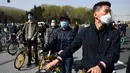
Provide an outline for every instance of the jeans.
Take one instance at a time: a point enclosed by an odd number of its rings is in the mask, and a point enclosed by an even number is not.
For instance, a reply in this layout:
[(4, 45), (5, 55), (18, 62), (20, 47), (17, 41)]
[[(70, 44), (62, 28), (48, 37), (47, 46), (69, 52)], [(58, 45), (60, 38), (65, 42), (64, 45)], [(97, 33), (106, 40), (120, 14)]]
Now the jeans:
[(60, 73), (72, 73), (72, 70), (73, 58), (66, 58), (62, 63), (61, 61), (60, 66), (61, 68)]

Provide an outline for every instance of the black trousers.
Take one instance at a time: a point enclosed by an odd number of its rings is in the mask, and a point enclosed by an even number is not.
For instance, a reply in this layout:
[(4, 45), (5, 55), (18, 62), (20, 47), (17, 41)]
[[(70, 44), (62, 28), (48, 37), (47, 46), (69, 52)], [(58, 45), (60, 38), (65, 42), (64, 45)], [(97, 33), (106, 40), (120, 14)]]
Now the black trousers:
[(130, 55), (128, 61), (127, 66), (126, 73), (130, 73)]
[(31, 64), (32, 56), (32, 45), (34, 48), (33, 50), (35, 54), (35, 64), (38, 64), (38, 55), (37, 51), (38, 53), (37, 46), (37, 40), (33, 41), (29, 40), (27, 40), (28, 52), (28, 64)]

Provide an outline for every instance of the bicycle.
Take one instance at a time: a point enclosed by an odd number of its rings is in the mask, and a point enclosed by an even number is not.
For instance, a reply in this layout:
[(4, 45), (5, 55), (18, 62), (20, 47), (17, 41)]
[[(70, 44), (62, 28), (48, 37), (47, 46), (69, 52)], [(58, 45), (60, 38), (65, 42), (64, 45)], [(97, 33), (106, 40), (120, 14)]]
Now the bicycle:
[[(16, 57), (14, 61), (14, 67), (19, 70), (22, 68), (26, 58), (27, 55), (28, 57), (28, 51), (26, 46), (25, 48), (24, 44), (21, 48), (19, 48), (21, 51)], [(32, 58), (31, 62), (34, 63), (35, 61), (35, 55), (33, 46), (31, 47), (32, 51), (31, 54), (32, 52)]]
[[(57, 53), (55, 53), (51, 55), (50, 54), (50, 50), (49, 53), (47, 56), (43, 55), (38, 68), (38, 72), (42, 72), (40, 71), (43, 69), (43, 65), (44, 66), (48, 63), (56, 59), (57, 57)], [(61, 66), (57, 65), (53, 67), (46, 73), (60, 73), (60, 67)]]
[[(21, 45), (23, 46), (19, 47), (19, 51), (20, 49), (21, 51), (16, 57), (14, 63), (14, 67), (19, 70), (22, 68), (25, 60), (26, 56), (28, 56), (28, 50), (26, 45), (25, 47), (22, 43)], [(43, 57), (43, 54), (42, 47), (43, 49), (41, 41), (39, 39), (39, 43), (37, 47), (38, 47), (38, 58), (40, 62), (42, 55)], [(35, 60), (35, 55), (34, 48), (35, 47), (31, 46), (32, 52), (32, 58), (31, 62), (34, 62)]]
[(17, 40), (15, 37), (14, 39), (10, 39), (10, 42), (7, 48), (7, 52), (11, 55), (14, 55), (18, 52), (19, 48), (18, 49), (19, 45), (19, 44), (23, 44), (24, 43), (21, 38), (17, 38)]

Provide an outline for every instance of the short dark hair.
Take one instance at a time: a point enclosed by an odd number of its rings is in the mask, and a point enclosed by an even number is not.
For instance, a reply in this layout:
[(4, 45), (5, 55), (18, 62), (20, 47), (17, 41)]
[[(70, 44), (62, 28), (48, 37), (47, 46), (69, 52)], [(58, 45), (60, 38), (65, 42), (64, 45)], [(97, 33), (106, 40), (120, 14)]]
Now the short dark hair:
[(67, 14), (63, 14), (60, 18), (59, 20), (62, 21), (64, 19), (68, 20), (70, 23), (70, 19), (68, 15)]
[(105, 5), (109, 5), (107, 6), (111, 7), (111, 3), (107, 1), (103, 1), (96, 3), (93, 7), (93, 12), (95, 12), (97, 8), (102, 6)]
[(119, 20), (116, 22), (120, 23), (122, 21)]
[(32, 12), (28, 12), (27, 14), (31, 14), (33, 17), (34, 14)]
[(57, 19), (56, 18), (52, 18), (51, 20), (55, 20), (56, 24), (57, 23)]

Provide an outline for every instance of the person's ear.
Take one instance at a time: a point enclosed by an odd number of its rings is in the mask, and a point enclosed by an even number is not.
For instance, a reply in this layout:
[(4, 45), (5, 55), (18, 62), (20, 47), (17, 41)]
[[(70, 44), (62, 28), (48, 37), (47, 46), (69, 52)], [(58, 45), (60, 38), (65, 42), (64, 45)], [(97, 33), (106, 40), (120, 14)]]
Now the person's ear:
[(95, 11), (93, 15), (94, 17), (95, 18), (96, 18), (97, 20), (98, 16), (96, 12)]

